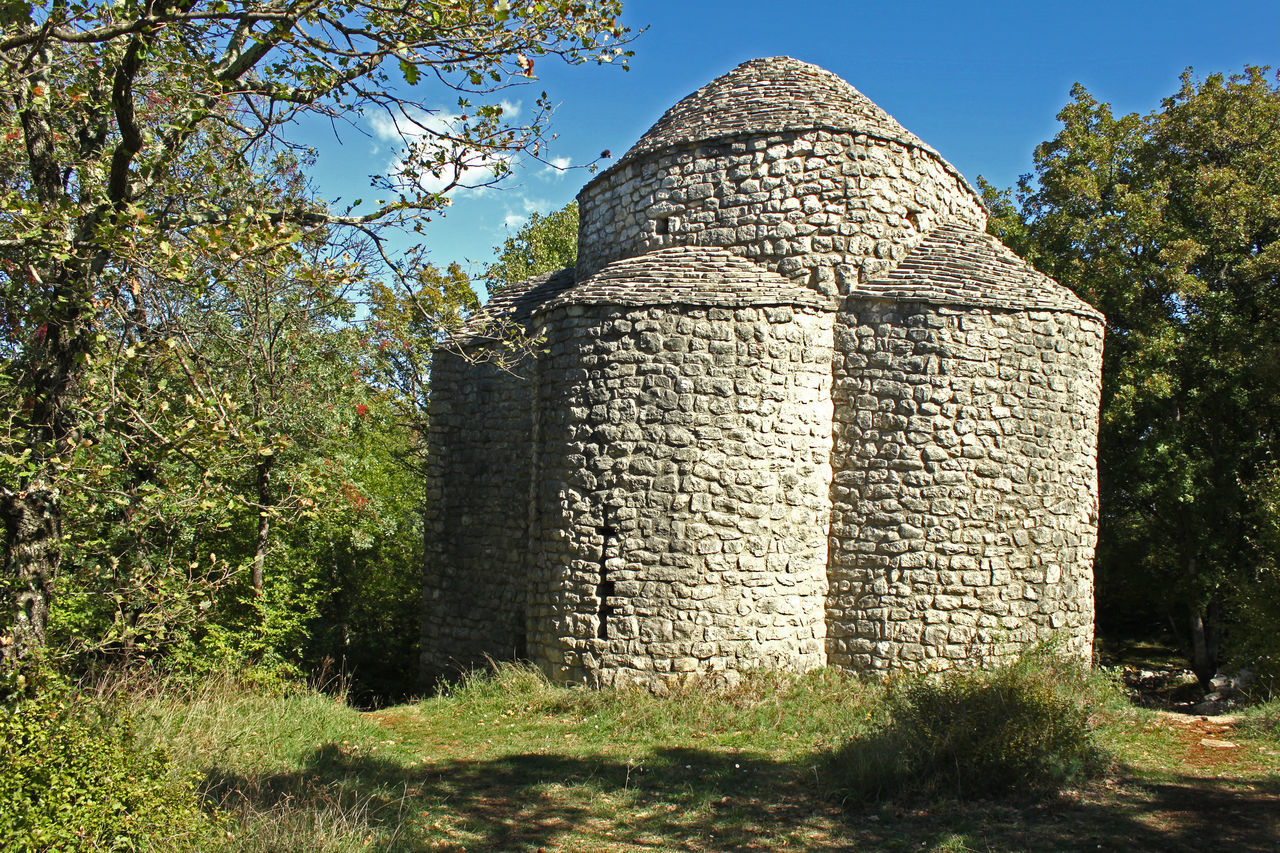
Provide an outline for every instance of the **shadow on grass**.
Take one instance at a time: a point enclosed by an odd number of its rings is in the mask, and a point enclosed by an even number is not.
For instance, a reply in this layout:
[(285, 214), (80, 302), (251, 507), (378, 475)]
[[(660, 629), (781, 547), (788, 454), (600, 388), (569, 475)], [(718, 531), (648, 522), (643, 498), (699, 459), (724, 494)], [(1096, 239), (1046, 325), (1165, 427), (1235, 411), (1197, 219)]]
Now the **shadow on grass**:
[(803, 850), (1025, 850), (1080, 851), (1117, 850), (1274, 850), (1280, 834), (1280, 783), (1249, 787), (1223, 780), (1182, 776), (1154, 785), (1134, 781), (1092, 786), (1083, 793), (1031, 802), (840, 803), (839, 793), (827, 789), (817, 761), (789, 763), (734, 753), (681, 748), (658, 749), (627, 762), (607, 755), (517, 754), (483, 759), (430, 762), (409, 766), (383, 758), (350, 754), (334, 744), (318, 748), (299, 771), (250, 777), (211, 769), (206, 788), (210, 801), (255, 812), (340, 809), (359, 811), (365, 824), (383, 840), (372, 848), (400, 851), (463, 849), (471, 851), (604, 850), (772, 850), (783, 846)]

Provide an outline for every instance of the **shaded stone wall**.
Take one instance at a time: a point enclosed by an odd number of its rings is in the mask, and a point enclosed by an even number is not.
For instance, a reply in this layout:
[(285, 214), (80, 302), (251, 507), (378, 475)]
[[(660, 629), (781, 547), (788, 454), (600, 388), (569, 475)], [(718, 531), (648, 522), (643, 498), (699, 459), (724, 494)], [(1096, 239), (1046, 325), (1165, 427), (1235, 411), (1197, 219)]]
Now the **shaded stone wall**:
[(851, 299), (838, 316), (834, 365), (835, 430), (827, 645), (830, 664), (862, 671), (935, 670), (1011, 651), (1059, 632), (1066, 636), (1067, 651), (1089, 661), (1093, 630), (1092, 565), (1097, 526), (1096, 445), (1103, 327), (1098, 319), (1067, 312), (1017, 311)]
[(810, 130), (763, 135), (747, 134), (666, 148), (637, 156), (594, 179), (578, 196), (580, 212), (578, 275), (580, 280), (613, 260), (676, 245), (721, 246), (824, 294), (842, 293), (892, 267), (938, 222), (952, 218), (984, 229), (986, 214), (968, 185), (936, 156), (920, 148), (862, 133)]
[(530, 602), (530, 655), (554, 681), (659, 683), (695, 672), (731, 672), (753, 667), (802, 670), (822, 665), (831, 429), (830, 373), (832, 314), (812, 307), (770, 306), (739, 307), (570, 305), (542, 314), (548, 337), (538, 376)]
[(429, 408), (430, 426), (428, 451), (426, 540), (421, 671), (426, 682), (484, 664), (486, 656), (503, 661), (524, 655), (528, 503), (530, 486), (532, 384), (526, 376), (531, 366), (526, 362), (508, 371), (492, 363), (476, 362), (442, 348), (434, 353)]

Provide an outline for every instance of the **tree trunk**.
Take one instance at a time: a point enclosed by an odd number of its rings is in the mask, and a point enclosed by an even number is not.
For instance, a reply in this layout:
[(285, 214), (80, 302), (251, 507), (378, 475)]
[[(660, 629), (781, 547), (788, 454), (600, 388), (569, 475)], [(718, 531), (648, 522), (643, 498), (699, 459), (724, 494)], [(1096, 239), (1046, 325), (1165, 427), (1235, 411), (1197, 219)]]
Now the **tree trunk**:
[(4, 524), (3, 562), (6, 583), (12, 584), (7, 619), (11, 619), (11, 644), (4, 647), (3, 659), (7, 663), (20, 661), (44, 645), (52, 586), (61, 558), (63, 512), (56, 480), (60, 456), (69, 452), (78, 438), (77, 419), (74, 402), (79, 395), (84, 360), (91, 348), (84, 299), (79, 296), (89, 288), (75, 276), (85, 270), (71, 270), (55, 264), (42, 277), (61, 298), (54, 301), (55, 309), (43, 327), (41, 336), (15, 361), (20, 387), (29, 390), (29, 409), (22, 419), (36, 472), (15, 484), (0, 484), (0, 523)]
[(61, 511), (56, 492), (37, 483), (18, 494), (0, 486), (0, 518), (5, 530), (3, 554), (6, 577), (12, 585), (9, 606), (13, 622), (8, 636), (0, 636), (0, 660), (7, 670), (44, 646), (52, 585), (60, 561)]
[(257, 502), (259, 511), (255, 553), (251, 576), (251, 582), (256, 595), (261, 595), (263, 590), (265, 559), (269, 543), (271, 494), (270, 477), (274, 459), (273, 456), (260, 456), (256, 468), (256, 480)]
[(1192, 668), (1201, 686), (1207, 690), (1218, 668), (1218, 660), (1219, 632), (1215, 623), (1216, 610), (1215, 603), (1211, 602), (1207, 608), (1200, 608), (1193, 605), (1190, 609), (1190, 621), (1192, 652)]
[[(7, 611), (0, 620), (0, 659), (7, 668), (43, 648), (53, 583), (61, 558), (63, 510), (58, 495), (59, 458), (74, 446), (79, 436), (76, 405), (88, 355), (92, 348), (93, 282), (105, 265), (107, 255), (92, 244), (101, 212), (66, 221), (66, 233), (49, 232), (52, 238), (71, 237), (72, 250), (61, 257), (47, 252), (40, 239), (10, 257), (10, 279), (26, 290), (25, 295), (9, 295), (20, 307), (20, 319), (29, 322), (19, 353), (9, 363), (16, 392), (27, 399), (21, 410), (16, 412), (6, 449), (16, 448), (24, 437), (34, 471), (0, 487), (0, 522), (5, 532), (2, 552)], [(41, 91), (49, 89), (55, 57), (44, 40), (24, 61), (29, 64), (24, 84), (6, 95), (17, 108), (25, 146), (31, 196), (52, 211), (76, 204), (68, 193), (67, 176), (73, 173), (59, 159), (57, 123)], [(50, 213), (50, 223), (57, 224), (57, 215)]]
[[(1218, 669), (1220, 638), (1220, 603), (1215, 593), (1204, 605), (1194, 602), (1189, 605), (1189, 621), (1192, 669), (1202, 687), (1207, 690)], [(1188, 573), (1193, 581), (1198, 574), (1196, 560), (1193, 556), (1188, 563)]]

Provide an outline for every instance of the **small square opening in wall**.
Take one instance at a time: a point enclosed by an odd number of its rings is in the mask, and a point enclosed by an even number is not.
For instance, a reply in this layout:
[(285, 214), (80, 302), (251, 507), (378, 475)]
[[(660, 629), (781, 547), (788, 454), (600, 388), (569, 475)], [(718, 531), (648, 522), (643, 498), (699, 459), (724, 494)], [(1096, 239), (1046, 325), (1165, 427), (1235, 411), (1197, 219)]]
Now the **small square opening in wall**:
[(670, 217), (657, 217), (655, 225), (655, 233), (658, 235), (666, 235), (670, 233)]

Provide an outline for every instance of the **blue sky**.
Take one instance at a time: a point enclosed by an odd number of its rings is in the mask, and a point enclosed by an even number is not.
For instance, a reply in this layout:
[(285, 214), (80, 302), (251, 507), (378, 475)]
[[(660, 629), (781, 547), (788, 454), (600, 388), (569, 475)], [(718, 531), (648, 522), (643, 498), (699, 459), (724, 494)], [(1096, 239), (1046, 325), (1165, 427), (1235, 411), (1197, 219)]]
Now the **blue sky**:
[[(548, 156), (579, 164), (608, 148), (618, 157), (673, 103), (741, 62), (755, 57), (789, 55), (838, 73), (937, 150), (973, 182), (980, 174), (998, 186), (1009, 186), (1031, 169), (1033, 148), (1056, 133), (1056, 116), (1077, 81), (1119, 112), (1149, 112), (1178, 87), (1178, 75), (1190, 65), (1197, 76), (1238, 71), (1248, 64), (1280, 66), (1280, 3), (1270, 2), (1037, 2), (933, 2), (805, 2), (801, 0), (629, 0), (623, 19), (633, 30), (647, 29), (634, 41), (630, 72), (614, 66), (566, 67), (548, 60), (536, 64), (534, 82), (502, 92), (500, 100), (527, 112), (543, 89), (558, 105), (551, 129), (559, 135)], [(419, 239), (428, 242), (431, 260), (441, 265), (457, 260), (474, 269), (492, 258), (492, 249), (532, 211), (550, 212), (571, 200), (590, 176), (582, 169), (559, 173), (536, 164), (518, 168), (504, 188), (457, 193), (446, 217), (433, 219)], [(368, 120), (365, 134), (345, 130), (340, 143), (327, 129), (304, 139), (319, 150), (316, 177), (326, 196), (369, 197), (368, 175), (386, 169), (396, 156), (395, 145)], [(456, 103), (456, 95), (440, 91), (440, 108)]]

